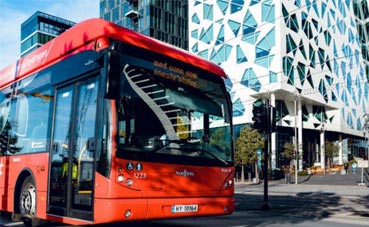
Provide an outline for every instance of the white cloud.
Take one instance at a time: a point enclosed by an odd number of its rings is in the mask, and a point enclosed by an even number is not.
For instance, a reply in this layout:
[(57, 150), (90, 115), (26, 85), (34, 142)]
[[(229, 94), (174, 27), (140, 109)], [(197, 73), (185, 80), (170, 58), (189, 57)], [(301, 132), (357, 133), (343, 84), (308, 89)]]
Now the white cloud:
[(76, 0), (72, 1), (68, 0), (56, 0), (52, 1), (38, 0), (30, 0), (25, 3), (27, 6), (21, 7), (19, 1), (8, 1), (12, 3), (5, 3), (0, 0), (1, 13), (0, 22), (1, 26), (0, 27), (0, 70), (19, 59), (20, 53), (20, 25), (35, 12), (39, 11), (69, 20), (77, 23), (90, 18), (95, 18), (99, 17), (99, 1), (95, 0)]

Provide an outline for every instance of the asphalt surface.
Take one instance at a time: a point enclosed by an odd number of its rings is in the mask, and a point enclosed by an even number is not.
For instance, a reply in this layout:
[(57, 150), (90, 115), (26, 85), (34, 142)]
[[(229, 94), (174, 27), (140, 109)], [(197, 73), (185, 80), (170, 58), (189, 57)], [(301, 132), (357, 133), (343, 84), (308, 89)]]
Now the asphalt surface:
[[(333, 173), (320, 174), (308, 176), (298, 177), (298, 184), (295, 184), (294, 175), (291, 183), (286, 183), (286, 179), (268, 181), (268, 194), (267, 201), (271, 208), (269, 212), (273, 212), (283, 215), (290, 215), (295, 217), (302, 216), (319, 219), (340, 215), (343, 217), (361, 217), (369, 223), (369, 173), (367, 169), (363, 169), (363, 174), (361, 174), (361, 169), (355, 173), (341, 174), (341, 172)], [(245, 182), (236, 182), (235, 189), (236, 211), (245, 211), (258, 210), (262, 209), (263, 201), (265, 201), (264, 186), (263, 182), (256, 184)]]
[[(364, 168), (362, 172), (361, 168), (354, 173), (350, 172), (347, 175), (340, 172), (326, 172), (326, 174), (319, 174), (297, 177), (298, 184), (295, 184), (295, 176), (292, 175), (289, 183), (284, 179), (268, 181), (268, 189), (269, 193), (290, 194), (288, 195), (306, 192), (320, 192), (333, 193), (345, 196), (369, 196), (369, 170)], [(260, 188), (263, 184), (263, 180), (260, 183), (256, 184), (248, 182), (236, 182), (235, 191), (236, 193), (251, 192), (260, 192)]]
[[(167, 227), (172, 226), (249, 226), (263, 226), (284, 227), (289, 226), (300, 227), (327, 227), (334, 226), (338, 227), (353, 226), (369, 226), (369, 174), (368, 170), (364, 169), (363, 174), (363, 186), (358, 186), (361, 182), (361, 168), (355, 173), (344, 174), (338, 173), (331, 173), (299, 177), (296, 185), (293, 176), (290, 183), (286, 183), (285, 179), (268, 181), (269, 202), (270, 208), (268, 211), (262, 210), (264, 187), (263, 182), (256, 184), (248, 182), (237, 182), (235, 186), (235, 213), (230, 216), (224, 216), (213, 218), (183, 219), (175, 220), (155, 221), (145, 225), (115, 223), (107, 225), (97, 225), (100, 226), (163, 226)], [(20, 222), (16, 223), (6, 222), (6, 226), (23, 226)], [(56, 227), (65, 225), (54, 223), (52, 226)], [(1, 214), (0, 217), (0, 227), (5, 225), (1, 225)]]
[(331, 172), (333, 173), (328, 172), (325, 174), (319, 174), (308, 176), (301, 177), (297, 180), (299, 180), (299, 184), (312, 185), (342, 185), (355, 186), (361, 183), (362, 178), (364, 183), (368, 184), (369, 180), (369, 173), (368, 169), (364, 168), (364, 169), (359, 168), (356, 172), (352, 173), (353, 172), (350, 172), (346, 174), (342, 174), (342, 172)]

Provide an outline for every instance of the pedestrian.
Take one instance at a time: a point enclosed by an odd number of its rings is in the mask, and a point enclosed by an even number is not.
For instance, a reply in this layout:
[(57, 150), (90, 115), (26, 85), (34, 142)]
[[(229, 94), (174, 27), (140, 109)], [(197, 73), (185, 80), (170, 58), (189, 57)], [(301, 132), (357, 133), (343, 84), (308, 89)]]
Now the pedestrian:
[(344, 165), (345, 173), (348, 174), (348, 169), (349, 165), (348, 162), (345, 162)]

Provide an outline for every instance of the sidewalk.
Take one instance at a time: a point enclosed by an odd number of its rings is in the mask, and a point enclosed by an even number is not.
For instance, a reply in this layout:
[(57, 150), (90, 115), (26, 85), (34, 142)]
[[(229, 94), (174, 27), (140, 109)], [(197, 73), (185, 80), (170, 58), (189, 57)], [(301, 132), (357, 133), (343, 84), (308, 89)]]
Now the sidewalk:
[[(338, 173), (330, 174), (320, 174), (309, 176), (298, 177), (298, 184), (292, 183), (287, 185), (285, 179), (272, 181), (268, 181), (268, 198), (267, 203), (270, 207), (267, 213), (287, 218), (292, 217), (297, 217), (320, 221), (323, 220), (328, 222), (338, 220), (341, 222), (347, 220), (347, 224), (354, 223), (368, 223), (369, 211), (368, 199), (369, 201), (368, 173), (364, 170), (363, 180), (366, 186), (359, 186), (358, 183), (361, 183), (361, 170), (356, 173), (342, 174)], [(265, 201), (264, 183), (254, 184), (240, 182), (235, 183), (235, 210), (242, 212), (264, 212), (261, 208)], [(293, 177), (292, 181), (296, 180)]]
[[(286, 184), (285, 179), (274, 181), (268, 181), (268, 190), (269, 194), (276, 194), (283, 195), (281, 194), (296, 195), (300, 193), (312, 192), (331, 193), (345, 197), (368, 197), (369, 193), (369, 187), (368, 170), (364, 168), (363, 180), (364, 186), (358, 186), (361, 181), (361, 168), (355, 173), (343, 174), (339, 173), (327, 174), (320, 174), (309, 176), (298, 177), (298, 184), (295, 184), (295, 179), (293, 175), (291, 184)], [(256, 194), (263, 193), (263, 180), (258, 184), (251, 184), (247, 182), (236, 182), (235, 189), (235, 193), (254, 193)]]

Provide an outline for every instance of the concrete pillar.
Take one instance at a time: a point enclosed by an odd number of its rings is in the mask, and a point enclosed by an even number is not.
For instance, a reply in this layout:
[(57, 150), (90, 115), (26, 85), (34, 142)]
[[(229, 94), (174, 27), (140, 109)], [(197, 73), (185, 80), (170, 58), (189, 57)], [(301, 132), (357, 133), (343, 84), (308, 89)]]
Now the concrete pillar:
[(320, 148), (317, 138), (315, 138), (316, 146), (315, 145), (316, 158), (315, 163), (320, 163), (320, 157), (319, 153), (320, 151), (319, 146)]
[[(271, 135), (271, 167), (272, 169), (276, 169), (277, 167), (277, 142), (276, 144), (277, 139), (276, 136), (277, 136), (275, 132), (274, 131)], [(270, 99), (270, 105), (274, 107), (275, 107), (275, 102), (276, 102), (275, 98), (275, 94), (273, 93), (272, 92)], [(271, 116), (274, 118), (275, 118), (275, 116)]]
[(339, 157), (338, 155), (339, 159), (339, 163), (337, 164), (342, 165), (343, 165), (343, 154), (342, 139), (342, 134), (339, 134), (339, 144), (338, 142), (339, 148), (339, 155), (338, 153)]

